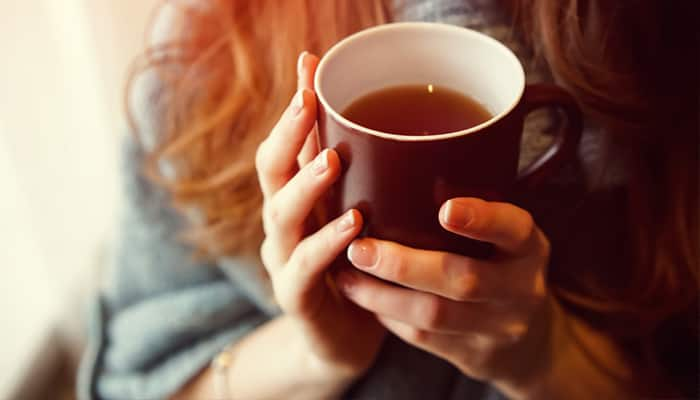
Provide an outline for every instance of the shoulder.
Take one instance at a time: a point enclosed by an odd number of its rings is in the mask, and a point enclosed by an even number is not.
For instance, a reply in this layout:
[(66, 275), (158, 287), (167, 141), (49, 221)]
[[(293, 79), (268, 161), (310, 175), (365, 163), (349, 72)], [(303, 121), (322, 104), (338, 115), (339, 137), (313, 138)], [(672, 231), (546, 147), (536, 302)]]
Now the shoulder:
[(126, 137), (121, 149), (121, 185), (122, 201), (117, 216), (117, 227), (103, 282), (103, 290), (107, 303), (112, 310), (117, 310), (144, 299), (208, 282), (220, 280), (224, 277), (216, 266), (198, 261), (193, 256), (191, 248), (179, 237), (185, 222), (178, 212), (172, 207), (168, 193), (162, 188), (152, 183), (143, 172), (144, 149), (131, 137)]

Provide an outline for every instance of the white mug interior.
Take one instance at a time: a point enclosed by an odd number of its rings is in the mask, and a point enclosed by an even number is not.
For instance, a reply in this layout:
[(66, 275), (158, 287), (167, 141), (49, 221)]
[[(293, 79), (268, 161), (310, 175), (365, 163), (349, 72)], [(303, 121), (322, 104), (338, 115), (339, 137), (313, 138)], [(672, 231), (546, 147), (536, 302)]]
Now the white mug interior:
[[(472, 30), (450, 25), (433, 23), (407, 22), (387, 24), (361, 31), (342, 40), (332, 47), (323, 57), (316, 71), (315, 86), (319, 101), (336, 120), (359, 131), (391, 139), (409, 141), (435, 140), (471, 133), (493, 123), (509, 113), (519, 102), (525, 88), (525, 73), (517, 57), (503, 44), (488, 36)], [(423, 136), (396, 135), (369, 129), (345, 119), (341, 114), (353, 101), (369, 93), (388, 87), (411, 84), (429, 84), (446, 87), (467, 95), (483, 105), (493, 116), (490, 120), (469, 129), (437, 135)]]

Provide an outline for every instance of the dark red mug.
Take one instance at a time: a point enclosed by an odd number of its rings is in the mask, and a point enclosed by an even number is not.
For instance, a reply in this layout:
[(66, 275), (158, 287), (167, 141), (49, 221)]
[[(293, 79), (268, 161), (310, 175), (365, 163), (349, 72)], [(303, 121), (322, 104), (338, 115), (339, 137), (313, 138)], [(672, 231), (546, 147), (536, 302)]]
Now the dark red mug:
[[(488, 244), (460, 237), (443, 229), (439, 224), (438, 212), (443, 202), (456, 197), (476, 197), (488, 200), (504, 200), (515, 187), (530, 189), (575, 154), (582, 131), (582, 117), (574, 99), (562, 89), (552, 85), (526, 85), (524, 71), (517, 57), (504, 44), (476, 31), (449, 25), (430, 23), (392, 23), (364, 30), (339, 42), (323, 56), (316, 72), (315, 87), (319, 103), (318, 129), (321, 148), (334, 148), (342, 159), (343, 173), (323, 203), (330, 219), (351, 208), (360, 209), (366, 224), (361, 235), (397, 242), (415, 248), (446, 251), (474, 257), (487, 257), (492, 250)], [(462, 92), (481, 103), (493, 116), (490, 120), (466, 130), (430, 136), (414, 136), (393, 134), (372, 130), (347, 120), (340, 114), (352, 101), (364, 95), (387, 87), (407, 84), (434, 84)], [(524, 120), (532, 110), (543, 107), (558, 107), (566, 117), (550, 148), (518, 175), (518, 165)]]

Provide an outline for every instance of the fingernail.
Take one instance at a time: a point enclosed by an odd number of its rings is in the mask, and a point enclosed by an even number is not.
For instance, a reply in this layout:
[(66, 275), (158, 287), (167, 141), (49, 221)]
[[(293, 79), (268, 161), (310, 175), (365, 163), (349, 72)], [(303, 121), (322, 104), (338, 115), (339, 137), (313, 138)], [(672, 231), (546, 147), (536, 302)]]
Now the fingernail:
[(293, 98), (291, 106), (292, 114), (294, 116), (298, 116), (301, 112), (303, 109), (305, 105), (305, 101), (304, 90), (301, 90), (297, 92)]
[(302, 76), (303, 72), (305, 59), (308, 53), (308, 51), (304, 51), (299, 55), (297, 63), (297, 74)]
[(473, 215), (472, 209), (467, 206), (456, 201), (449, 201), (447, 204), (444, 215), (444, 222), (449, 225), (460, 227), (465, 227), (469, 224), (472, 219)]
[(356, 223), (354, 213), (352, 210), (346, 213), (339, 222), (337, 226), (338, 233), (339, 232), (345, 232), (351, 229), (355, 226)]
[(314, 160), (312, 165), (312, 169), (313, 173), (317, 176), (322, 175), (328, 168), (328, 159), (327, 155), (328, 151), (324, 149)]
[(371, 240), (361, 239), (353, 242), (348, 249), (348, 257), (355, 266), (362, 268), (368, 268), (373, 266), (377, 261), (378, 256), (376, 246)]

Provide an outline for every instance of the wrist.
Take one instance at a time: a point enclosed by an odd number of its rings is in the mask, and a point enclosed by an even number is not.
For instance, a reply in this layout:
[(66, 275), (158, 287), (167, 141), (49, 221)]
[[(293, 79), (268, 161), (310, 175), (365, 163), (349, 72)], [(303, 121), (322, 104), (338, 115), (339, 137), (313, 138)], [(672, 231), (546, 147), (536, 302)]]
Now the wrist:
[(304, 367), (310, 374), (317, 383), (326, 385), (330, 387), (336, 387), (343, 388), (348, 386), (359, 377), (359, 373), (353, 369), (342, 366), (321, 358), (312, 352), (307, 352), (302, 357)]
[(341, 364), (320, 355), (309, 341), (302, 337), (296, 347), (297, 359), (301, 361), (300, 366), (306, 373), (310, 384), (326, 394), (321, 398), (334, 398), (338, 396), (348, 388), (362, 373), (351, 367)]
[[(510, 381), (502, 385), (501, 389), (511, 398), (523, 400), (538, 399), (577, 399), (602, 398), (631, 399), (633, 391), (629, 385), (634, 375), (619, 350), (608, 337), (567, 313), (556, 301), (552, 299), (547, 315), (548, 323), (543, 331), (543, 339), (538, 346), (530, 343), (531, 349), (527, 351), (528, 360), (533, 360), (532, 368), (525, 379)], [(579, 381), (578, 385), (571, 384)]]
[(354, 352), (347, 352), (347, 345), (342, 345), (343, 341), (329, 339), (323, 335), (319, 335), (317, 327), (310, 327), (306, 322), (291, 318), (292, 322), (296, 324), (294, 346), (298, 359), (303, 361), (303, 366), (315, 377), (322, 381), (347, 382), (352, 382), (363, 374), (369, 366), (368, 363), (359, 361), (354, 356)]
[(497, 387), (511, 399), (541, 399), (542, 388), (546, 386), (553, 375), (552, 371), (556, 368), (555, 360), (560, 359), (564, 352), (568, 351), (568, 346), (562, 342), (566, 323), (564, 319), (566, 315), (557, 302), (550, 297), (532, 319), (528, 332), (524, 338), (514, 346), (504, 350), (502, 357), (511, 359), (511, 365), (505, 369), (506, 373), (492, 382)]

